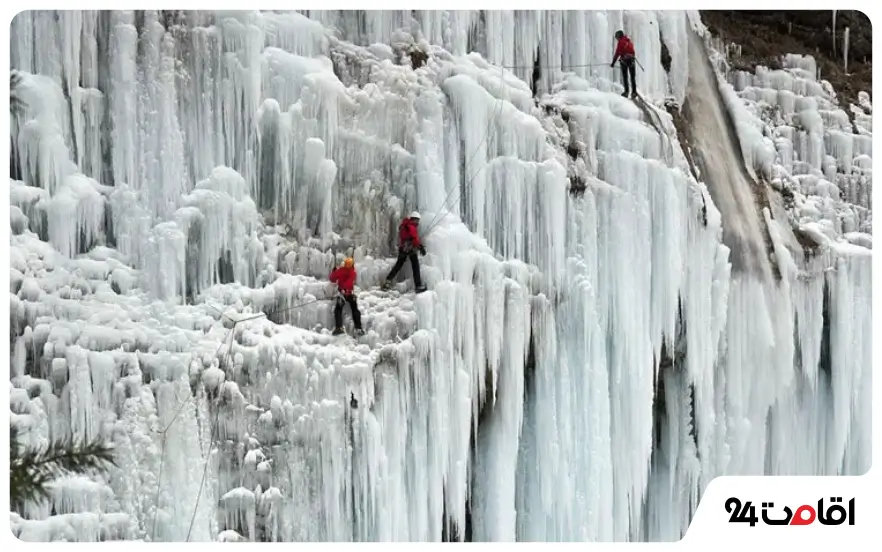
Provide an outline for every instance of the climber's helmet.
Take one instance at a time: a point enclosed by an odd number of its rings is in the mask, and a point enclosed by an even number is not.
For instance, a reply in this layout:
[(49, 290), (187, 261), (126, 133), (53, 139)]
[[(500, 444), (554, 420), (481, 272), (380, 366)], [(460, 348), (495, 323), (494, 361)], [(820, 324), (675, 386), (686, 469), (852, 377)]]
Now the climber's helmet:
[(414, 211), (411, 213), (409, 218), (415, 220), (420, 220), (420, 214), (418, 211)]
[(344, 267), (349, 268), (353, 267), (354, 265), (354, 260), (352, 257), (348, 257), (344, 259), (344, 264), (343, 262)]
[(615, 37), (617, 39), (621, 39), (624, 35), (623, 31), (622, 30), (618, 30), (617, 32), (616, 30)]

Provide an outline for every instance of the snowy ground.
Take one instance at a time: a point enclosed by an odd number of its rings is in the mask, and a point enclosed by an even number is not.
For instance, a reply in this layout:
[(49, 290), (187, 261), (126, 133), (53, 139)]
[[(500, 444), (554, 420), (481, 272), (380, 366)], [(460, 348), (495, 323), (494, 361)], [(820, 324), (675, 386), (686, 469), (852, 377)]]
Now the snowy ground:
[[(781, 279), (769, 284), (733, 269), (723, 238), (724, 216), (690, 166), (665, 102), (683, 103), (690, 80), (687, 52), (694, 14), (659, 12), (422, 12), (412, 27), (407, 12), (350, 13), (186, 13), (187, 25), (166, 31), (157, 12), (25, 12), (13, 23), (13, 66), (23, 72), (18, 93), (28, 106), (13, 122), (16, 169), (11, 184), (11, 411), (32, 446), (62, 436), (111, 438), (118, 447), (120, 468), (105, 476), (59, 480), (51, 501), (12, 515), (13, 530), (23, 540), (434, 540), (462, 538), (468, 512), (474, 540), (673, 540), (683, 535), (706, 482), (722, 473), (861, 473), (869, 465), (871, 176), (870, 116), (857, 112), (855, 134), (805, 60), (789, 58), (794, 70), (731, 75), (720, 91), (734, 118), (749, 172), (785, 193), (756, 215), (770, 235), (770, 254)], [(421, 260), (429, 292), (413, 296), (407, 267), (395, 293), (375, 289), (391, 266), (396, 223), (416, 207), (429, 254)], [(333, 338), (327, 272), (345, 254), (355, 255), (365, 338)], [(608, 64), (613, 30), (622, 27), (634, 37), (645, 70), (638, 74), (645, 106), (624, 99)], [(529, 85), (537, 48), (542, 70), (535, 100)], [(660, 66), (660, 31), (674, 61), (669, 73)], [(800, 231), (821, 246), (804, 258)], [(566, 36), (600, 37), (579, 44)]]

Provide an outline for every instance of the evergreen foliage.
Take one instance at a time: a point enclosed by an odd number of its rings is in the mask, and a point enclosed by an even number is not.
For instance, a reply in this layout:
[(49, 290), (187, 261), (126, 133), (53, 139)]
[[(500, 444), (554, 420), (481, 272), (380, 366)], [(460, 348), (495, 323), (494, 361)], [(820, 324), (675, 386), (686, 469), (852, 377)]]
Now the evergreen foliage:
[(20, 510), (26, 502), (37, 502), (48, 498), (51, 483), (65, 473), (82, 474), (103, 470), (115, 464), (112, 447), (100, 441), (77, 443), (70, 441), (56, 441), (41, 449), (27, 449), (18, 440), (18, 429), (13, 425), (10, 429), (10, 505), (13, 510)]

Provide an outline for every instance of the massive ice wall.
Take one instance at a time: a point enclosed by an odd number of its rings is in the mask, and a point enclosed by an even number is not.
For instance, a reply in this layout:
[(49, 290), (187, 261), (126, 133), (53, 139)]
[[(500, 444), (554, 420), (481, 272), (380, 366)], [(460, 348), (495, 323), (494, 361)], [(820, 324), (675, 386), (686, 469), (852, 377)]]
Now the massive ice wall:
[[(645, 540), (676, 539), (684, 533), (706, 482), (720, 473), (861, 473), (869, 464), (870, 337), (869, 118), (859, 108), (850, 131), (826, 88), (794, 57), (801, 70), (728, 75), (733, 82), (690, 78), (689, 38), (703, 30), (695, 15), (678, 12), (253, 12), (22, 12), (13, 23), (12, 60), (24, 109), (12, 115), (11, 246), (11, 410), (31, 447), (63, 436), (109, 438), (117, 445), (120, 468), (100, 476), (59, 480), (49, 501), (12, 514), (14, 532), (24, 540)], [(708, 98), (714, 85), (736, 127), (740, 152), (703, 151), (741, 160), (767, 201), (754, 212), (776, 278), (764, 281), (737, 269), (725, 242), (726, 205), (716, 205), (696, 165), (682, 110), (691, 85)], [(397, 219), (416, 207), (423, 212), (425, 295), (374, 290), (391, 265)], [(356, 255), (366, 336), (356, 344), (332, 339), (327, 271), (344, 251)], [(609, 63), (617, 27), (635, 38), (644, 105), (625, 100)], [(769, 111), (773, 88), (783, 107)]]

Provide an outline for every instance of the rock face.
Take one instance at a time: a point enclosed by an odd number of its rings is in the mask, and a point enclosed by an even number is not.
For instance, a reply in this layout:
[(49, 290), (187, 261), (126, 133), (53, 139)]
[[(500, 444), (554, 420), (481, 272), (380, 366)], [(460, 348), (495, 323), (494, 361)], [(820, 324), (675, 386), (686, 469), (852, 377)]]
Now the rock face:
[[(765, 64), (773, 68), (780, 68), (780, 57), (787, 53), (810, 54), (816, 58), (822, 77), (831, 82), (840, 97), (840, 101), (856, 103), (858, 91), (872, 92), (872, 24), (864, 13), (856, 10), (826, 11), (756, 11), (714, 10), (701, 12), (702, 20), (712, 33), (726, 41), (738, 44), (741, 48), (740, 54), (730, 61), (744, 69), (751, 68), (758, 64)], [(848, 31), (848, 70), (845, 69), (843, 45), (846, 27)]]

